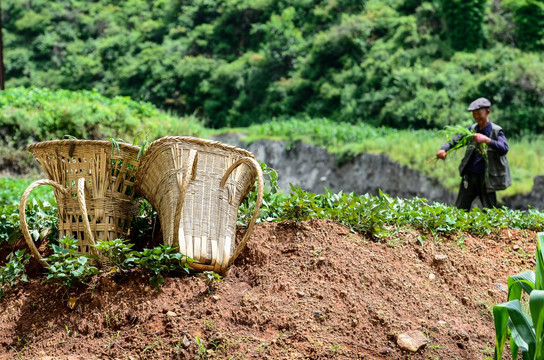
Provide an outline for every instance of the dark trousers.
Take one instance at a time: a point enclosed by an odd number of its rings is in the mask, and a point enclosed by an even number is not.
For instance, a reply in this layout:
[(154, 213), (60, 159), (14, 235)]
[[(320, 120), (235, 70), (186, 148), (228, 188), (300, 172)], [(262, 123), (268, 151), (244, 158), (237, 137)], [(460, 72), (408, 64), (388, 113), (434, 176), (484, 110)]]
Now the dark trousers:
[(472, 203), (478, 196), (483, 206), (485, 208), (492, 208), (497, 206), (496, 192), (488, 192), (486, 191), (484, 174), (467, 173), (463, 177), (459, 190), (456, 202), (456, 207), (460, 209), (465, 209), (466, 211), (470, 211)]

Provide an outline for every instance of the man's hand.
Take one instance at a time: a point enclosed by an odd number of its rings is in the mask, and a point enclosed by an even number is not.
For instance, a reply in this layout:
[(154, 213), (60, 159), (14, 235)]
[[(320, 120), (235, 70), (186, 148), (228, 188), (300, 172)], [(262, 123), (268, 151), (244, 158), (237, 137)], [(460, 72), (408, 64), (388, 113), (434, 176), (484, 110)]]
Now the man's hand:
[(437, 152), (436, 157), (439, 159), (445, 160), (446, 158), (446, 151), (442, 149)]
[(491, 140), (490, 138), (482, 134), (478, 133), (476, 133), (473, 137), (474, 141), (477, 143), (484, 143), (489, 144)]

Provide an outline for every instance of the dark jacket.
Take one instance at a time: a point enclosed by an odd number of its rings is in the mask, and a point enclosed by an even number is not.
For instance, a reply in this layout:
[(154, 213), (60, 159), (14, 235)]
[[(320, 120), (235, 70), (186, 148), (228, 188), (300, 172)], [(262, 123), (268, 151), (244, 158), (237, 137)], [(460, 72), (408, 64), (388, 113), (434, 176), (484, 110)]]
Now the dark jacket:
[[(487, 168), (486, 188), (487, 192), (491, 192), (505, 189), (511, 185), (512, 181), (508, 161), (506, 155), (506, 153), (502, 154), (492, 147), (487, 145), (487, 155), (488, 159)], [(477, 144), (473, 139), (467, 146), (465, 155), (459, 167), (459, 172), (462, 177), (466, 166), (471, 158), (474, 151), (476, 151)], [(491, 122), (492, 127), (491, 136), (489, 136), (491, 139), (497, 141), (499, 132), (503, 130), (501, 127)], [(473, 124), (470, 128), (472, 130), (476, 129), (477, 124)]]

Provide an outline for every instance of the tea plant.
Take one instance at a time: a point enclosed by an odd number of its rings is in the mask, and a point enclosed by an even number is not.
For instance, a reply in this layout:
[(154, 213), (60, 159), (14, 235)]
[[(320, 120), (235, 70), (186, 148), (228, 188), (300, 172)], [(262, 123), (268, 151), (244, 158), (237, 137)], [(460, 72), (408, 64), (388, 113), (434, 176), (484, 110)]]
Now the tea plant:
[(135, 244), (129, 244), (127, 239), (116, 239), (107, 241), (99, 240), (96, 245), (93, 245), (109, 262), (113, 268), (117, 270), (122, 272), (127, 270), (133, 267), (136, 259), (133, 257), (132, 248)]
[[(508, 291), (507, 302), (494, 306), (493, 313), (496, 336), (496, 342), (494, 360), (502, 359), (505, 343), (509, 340), (512, 358), (516, 359), (520, 350), (523, 355), (523, 359), (544, 359), (544, 256), (543, 252), (544, 246), (544, 233), (538, 233), (536, 256), (537, 261), (536, 272), (526, 271), (508, 278)], [(530, 314), (524, 313), (521, 302), (523, 291), (529, 295), (528, 307)]]
[[(152, 274), (150, 278), (150, 283), (158, 289), (164, 281), (164, 274), (166, 274), (173, 271), (180, 270), (188, 274), (190, 273), (190, 267), (187, 262), (180, 261), (186, 256), (177, 251), (177, 249), (169, 245), (161, 245), (152, 249), (145, 249), (140, 252), (132, 252), (132, 256), (135, 258), (134, 262), (141, 267)], [(193, 259), (187, 259), (188, 263)]]
[(217, 289), (218, 283), (224, 279), (218, 274), (213, 271), (204, 271), (205, 281), (206, 287), (207, 285), (208, 293), (210, 294), (214, 293)]
[(25, 273), (25, 267), (29, 260), (31, 256), (22, 249), (15, 252), (10, 253), (7, 258), (7, 263), (2, 267), (0, 267), (0, 301), (4, 294), (4, 287), (7, 286), (11, 287), (15, 285), (20, 282), (24, 282), (28, 281), (27, 275)]
[[(277, 182), (278, 174), (274, 169), (269, 167), (263, 161), (260, 164), (265, 183), (262, 203), (257, 218), (257, 222), (266, 221), (270, 221), (279, 217), (280, 215), (280, 205), (282, 201), (287, 195), (282, 194)], [(254, 190), (249, 193), (240, 206), (238, 210), (238, 214), (237, 225), (245, 225), (249, 222), (253, 215), (257, 198), (256, 185)]]
[(320, 206), (320, 196), (315, 194), (304, 191), (300, 187), (290, 184), (291, 189), (289, 196), (282, 202), (280, 207), (281, 211), (279, 218), (279, 220), (294, 220), (298, 222), (310, 219), (311, 218), (319, 218), (322, 216), (323, 210)]
[(46, 278), (45, 280), (70, 288), (80, 284), (86, 284), (90, 277), (98, 273), (98, 269), (91, 265), (90, 259), (86, 256), (77, 253), (78, 247), (78, 240), (68, 236), (58, 241), (60, 245), (52, 244), (53, 254), (44, 259), (51, 264), (47, 268)]

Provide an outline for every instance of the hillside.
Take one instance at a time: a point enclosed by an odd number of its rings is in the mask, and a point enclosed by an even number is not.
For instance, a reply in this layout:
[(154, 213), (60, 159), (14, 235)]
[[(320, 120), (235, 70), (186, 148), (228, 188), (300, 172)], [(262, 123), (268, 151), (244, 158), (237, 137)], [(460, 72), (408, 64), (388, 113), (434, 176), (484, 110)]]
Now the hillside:
[[(328, 220), (311, 220), (303, 223), (286, 222), (260, 223), (227, 277), (210, 293), (203, 276), (170, 276), (160, 290), (153, 290), (143, 273), (108, 274), (95, 277), (89, 286), (68, 294), (53, 285), (43, 283), (35, 270), (30, 282), (9, 291), (0, 303), (0, 331), (1, 359), (334, 359), (485, 359), (493, 355), (494, 335), (491, 307), (506, 300), (505, 286), (507, 277), (524, 269), (533, 269), (536, 233), (529, 231), (501, 230), (483, 237), (462, 234), (421, 242), (417, 232), (402, 229), (386, 243), (374, 242)], [(427, 346), (414, 353), (401, 349), (397, 343), (398, 335), (412, 330), (421, 331), (428, 340)], [(69, 297), (75, 299), (71, 309)]]
[(6, 88), (29, 86), (74, 90), (95, 90), (109, 97), (124, 96), (147, 101), (181, 115), (194, 114), (214, 128), (251, 125), (275, 118), (327, 117), (335, 121), (414, 129), (440, 128), (468, 120), (465, 107), (480, 95), (490, 99), (505, 131), (509, 134), (541, 133), (543, 128), (544, 59), (542, 55), (544, 30), (544, 8), (542, 1), (432, 0), (241, 1), (163, 0), (28, 1), (3, 0), (2, 18)]

